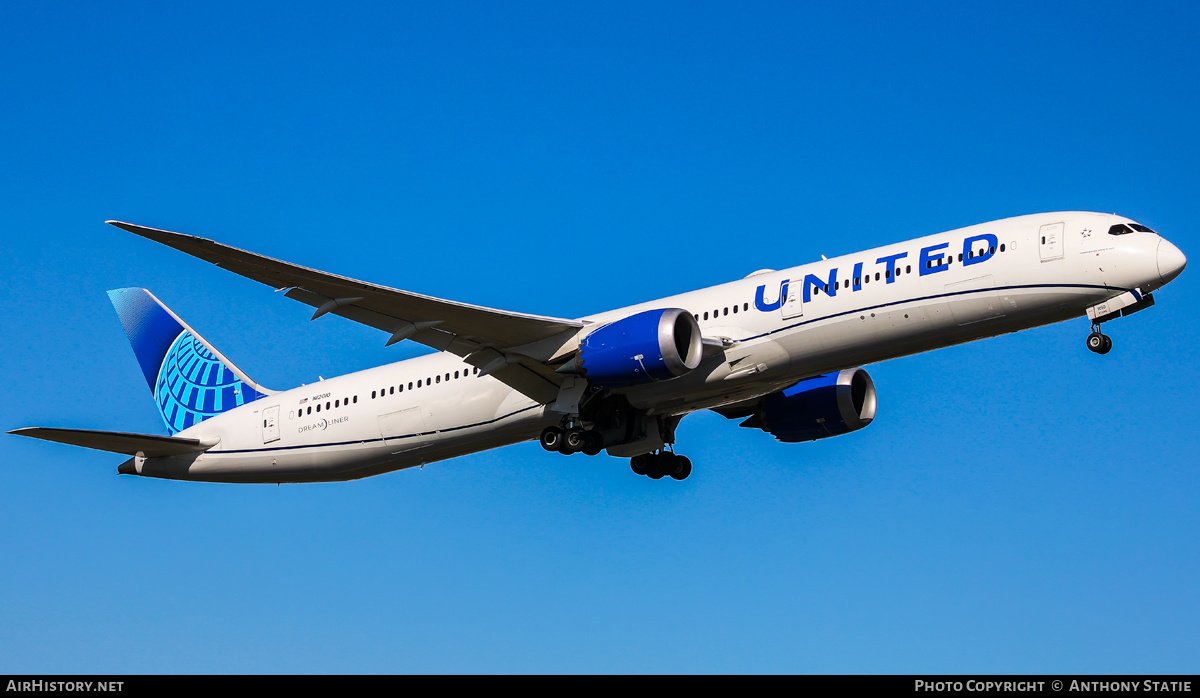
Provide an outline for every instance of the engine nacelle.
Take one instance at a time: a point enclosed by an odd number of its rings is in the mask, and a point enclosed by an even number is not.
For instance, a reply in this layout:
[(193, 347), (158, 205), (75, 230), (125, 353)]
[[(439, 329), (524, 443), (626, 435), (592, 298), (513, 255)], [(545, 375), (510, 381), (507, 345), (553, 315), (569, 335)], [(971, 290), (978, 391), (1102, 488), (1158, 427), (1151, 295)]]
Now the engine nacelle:
[(764, 397), (757, 414), (741, 426), (757, 426), (783, 442), (809, 441), (847, 433), (867, 426), (875, 416), (877, 404), (875, 387), (867, 372), (861, 368), (853, 368), (804, 380), (789, 388)]
[(584, 376), (594, 385), (602, 387), (621, 387), (674, 378), (685, 374), (699, 366), (703, 349), (700, 327), (691, 313), (681, 309), (660, 309), (638, 313), (613, 322), (594, 331), (584, 338), (575, 360), (576, 372)]

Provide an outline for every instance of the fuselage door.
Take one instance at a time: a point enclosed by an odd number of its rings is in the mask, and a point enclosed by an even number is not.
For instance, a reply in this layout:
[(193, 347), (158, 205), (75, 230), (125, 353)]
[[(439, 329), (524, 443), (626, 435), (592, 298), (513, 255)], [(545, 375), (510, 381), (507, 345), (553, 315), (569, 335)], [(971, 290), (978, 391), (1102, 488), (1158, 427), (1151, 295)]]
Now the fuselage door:
[(387, 446), (395, 453), (419, 449), (429, 445), (433, 437), (428, 427), (422, 411), (420, 407), (412, 407), (407, 409), (385, 414), (379, 416), (378, 421), (381, 434)]
[(781, 308), (782, 312), (782, 318), (786, 320), (803, 316), (803, 304), (801, 292), (803, 284), (799, 283), (789, 283), (786, 288), (786, 295), (783, 300)]
[(276, 405), (263, 410), (263, 443), (269, 443), (280, 439), (280, 427), (278, 419), (279, 415), (280, 407)]
[(1039, 233), (1039, 247), (1041, 260), (1046, 261), (1063, 258), (1063, 241), (1065, 224), (1060, 222), (1041, 226)]

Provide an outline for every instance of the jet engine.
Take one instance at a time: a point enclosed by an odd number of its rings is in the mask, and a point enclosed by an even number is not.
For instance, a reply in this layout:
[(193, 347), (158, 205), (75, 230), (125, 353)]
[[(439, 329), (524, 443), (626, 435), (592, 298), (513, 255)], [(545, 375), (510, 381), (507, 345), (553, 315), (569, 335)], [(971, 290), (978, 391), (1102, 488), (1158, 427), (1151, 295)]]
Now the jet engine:
[(646, 311), (626, 317), (599, 328), (585, 337), (574, 361), (574, 372), (584, 376), (594, 385), (602, 387), (621, 387), (669, 379), (683, 375), (699, 366), (703, 352), (701, 331), (694, 317), (686, 310), (674, 308)]
[(739, 426), (762, 428), (782, 442), (810, 441), (851, 432), (867, 426), (875, 416), (877, 404), (875, 387), (868, 373), (863, 368), (853, 368), (804, 380), (791, 387), (764, 397), (756, 413)]

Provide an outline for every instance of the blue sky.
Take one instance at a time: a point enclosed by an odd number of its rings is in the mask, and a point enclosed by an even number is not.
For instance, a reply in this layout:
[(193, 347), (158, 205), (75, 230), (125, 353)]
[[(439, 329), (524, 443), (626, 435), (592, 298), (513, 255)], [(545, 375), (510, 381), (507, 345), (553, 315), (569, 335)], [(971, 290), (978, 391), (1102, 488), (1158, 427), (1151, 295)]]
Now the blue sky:
[[(420, 354), (337, 317), (309, 323), (311, 311), (254, 283), (102, 224), (108, 217), (190, 233), (371, 282), (512, 310), (573, 317), (843, 253), (1012, 215), (1074, 209), (1120, 212), (1160, 231), (1193, 258), (1200, 254), (1197, 9), (1185, 3), (859, 3), (809, 9), (798, 3), (610, 3), (586, 7), (549, 3), (172, 4), (7, 2), (0, 9), (0, 210), (0, 341), (12, 368), (0, 377), (0, 429), (36, 425), (158, 432), (162, 427), (105, 290), (145, 285), (258, 381), (279, 389)], [(534, 442), (351, 483), (276, 487), (191, 484), (117, 476), (118, 456), (6, 436), (0, 438), (0, 671), (30, 673), (157, 672), (1199, 672), (1200, 560), (1195, 269), (1157, 294), (1158, 307), (1109, 326), (1116, 348), (1104, 358), (1086, 352), (1084, 319), (869, 367), (881, 397), (871, 428), (835, 439), (787, 446), (708, 412), (685, 418), (678, 435), (696, 470), (684, 483), (633, 476), (625, 460), (546, 455)]]

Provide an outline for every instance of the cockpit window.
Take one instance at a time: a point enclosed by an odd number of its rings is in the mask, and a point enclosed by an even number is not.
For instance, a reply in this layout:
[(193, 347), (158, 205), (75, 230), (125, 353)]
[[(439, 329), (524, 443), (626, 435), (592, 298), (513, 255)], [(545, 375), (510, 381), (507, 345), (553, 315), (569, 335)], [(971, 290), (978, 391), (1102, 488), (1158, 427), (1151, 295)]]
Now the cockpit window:
[(1135, 223), (1130, 223), (1128, 224), (1118, 224), (1111, 226), (1108, 232), (1111, 235), (1122, 235), (1134, 232), (1138, 232), (1157, 233), (1146, 226)]

